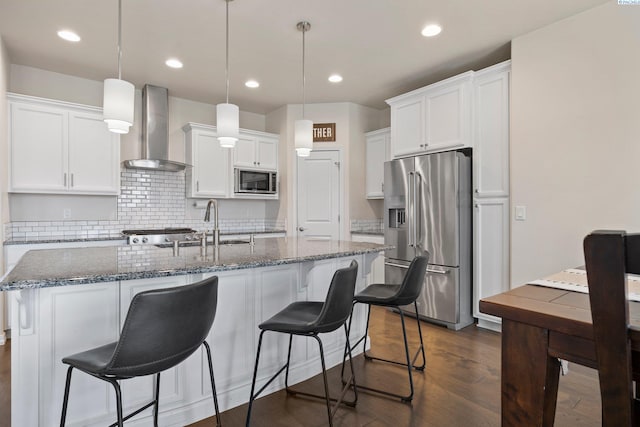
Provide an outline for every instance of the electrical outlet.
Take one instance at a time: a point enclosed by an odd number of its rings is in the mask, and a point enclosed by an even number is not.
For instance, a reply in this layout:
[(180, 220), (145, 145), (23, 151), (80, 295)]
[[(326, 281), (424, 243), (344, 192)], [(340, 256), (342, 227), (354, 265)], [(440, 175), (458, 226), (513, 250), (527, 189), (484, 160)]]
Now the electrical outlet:
[(67, 209), (69, 208), (63, 210), (63, 218), (66, 219), (70, 219), (71, 217), (71, 209)]

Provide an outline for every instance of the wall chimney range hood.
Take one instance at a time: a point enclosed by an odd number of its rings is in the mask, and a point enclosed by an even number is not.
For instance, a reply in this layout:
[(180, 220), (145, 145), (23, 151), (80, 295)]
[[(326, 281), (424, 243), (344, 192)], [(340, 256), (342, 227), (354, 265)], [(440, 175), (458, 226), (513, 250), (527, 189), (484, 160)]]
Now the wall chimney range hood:
[(147, 84), (143, 87), (142, 94), (142, 159), (128, 160), (123, 161), (124, 167), (131, 169), (140, 169), (177, 172), (191, 166), (186, 164), (168, 160), (168, 89)]

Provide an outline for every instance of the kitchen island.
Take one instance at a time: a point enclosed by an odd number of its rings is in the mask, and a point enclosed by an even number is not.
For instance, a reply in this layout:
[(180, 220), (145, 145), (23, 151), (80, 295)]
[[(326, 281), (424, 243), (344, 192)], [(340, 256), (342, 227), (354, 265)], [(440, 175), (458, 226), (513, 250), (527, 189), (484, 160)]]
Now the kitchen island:
[[(308, 300), (324, 300), (333, 272), (355, 260), (359, 263), (357, 290), (362, 289), (372, 261), (385, 246), (376, 244), (339, 241), (317, 241), (289, 238), (256, 239), (255, 244), (221, 245), (218, 249), (208, 246), (205, 252), (201, 247), (160, 248), (153, 246), (125, 246), (40, 250), (27, 252), (0, 284), (0, 290), (8, 291), (12, 311), (12, 425), (29, 427), (57, 425), (60, 416), (66, 368), (60, 361), (64, 356), (117, 340), (131, 300), (136, 293), (146, 290), (187, 284), (215, 275), (219, 276), (219, 294), (216, 318), (208, 339), (211, 346), (219, 400), (223, 411), (248, 401), (258, 334), (257, 325), (293, 301)], [(160, 398), (160, 420), (163, 425), (184, 425), (212, 415), (211, 392), (207, 379), (206, 355), (198, 351), (183, 363), (163, 374)], [(115, 399), (108, 385), (87, 375), (75, 375), (72, 383), (67, 425), (109, 425), (115, 418)], [(290, 382), (295, 384), (320, 372), (319, 356), (313, 342), (294, 336)], [(287, 337), (268, 333), (264, 339), (258, 381), (266, 379), (286, 359)], [(124, 381), (122, 385), (125, 408), (133, 408), (151, 398), (153, 376)], [(328, 366), (341, 363), (344, 340), (339, 330), (323, 337)], [(353, 338), (363, 332), (365, 320), (365, 311), (359, 307), (354, 316)], [(151, 417), (149, 410), (130, 420), (127, 425), (148, 425)], [(281, 380), (270, 385), (270, 392), (284, 387)]]

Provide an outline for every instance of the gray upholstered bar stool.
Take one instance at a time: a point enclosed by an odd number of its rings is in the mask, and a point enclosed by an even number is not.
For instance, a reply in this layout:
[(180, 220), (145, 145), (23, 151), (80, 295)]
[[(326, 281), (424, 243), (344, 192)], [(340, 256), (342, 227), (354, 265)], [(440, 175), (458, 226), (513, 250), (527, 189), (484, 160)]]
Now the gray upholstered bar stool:
[[(323, 346), (318, 334), (331, 332), (343, 326), (345, 331), (347, 346), (350, 350), (346, 321), (350, 316), (357, 277), (358, 265), (356, 261), (352, 261), (349, 267), (338, 270), (334, 273), (325, 302), (302, 301), (292, 303), (269, 319), (259, 325), (261, 331), (259, 339), (248, 410), (246, 421), (246, 427), (250, 425), (251, 412), (254, 401), (275, 378), (285, 371), (285, 388), (288, 394), (305, 396), (324, 399), (326, 403), (329, 425), (333, 427), (333, 418), (340, 403), (355, 406), (357, 399), (357, 391), (353, 374), (347, 382), (338, 399), (331, 398), (329, 394)], [(324, 382), (324, 395), (318, 395), (293, 390), (288, 385), (288, 377), (293, 335), (307, 336), (312, 337), (318, 342)], [(263, 334), (268, 331), (278, 332), (289, 334), (289, 343), (287, 361), (262, 387), (258, 392), (254, 394)], [(355, 396), (353, 401), (345, 401), (344, 397), (350, 386), (354, 387)], [(331, 401), (337, 402), (332, 411)], [(348, 351), (349, 360), (351, 364), (351, 352)], [(353, 364), (351, 368), (353, 373)]]
[[(63, 405), (60, 426), (65, 425), (72, 370), (75, 368), (111, 384), (115, 388), (117, 409), (117, 422), (111, 425), (122, 427), (124, 421), (153, 406), (154, 426), (158, 426), (158, 416), (160, 373), (181, 363), (202, 346), (206, 348), (217, 424), (221, 426), (210, 349), (206, 339), (214, 320), (217, 304), (218, 278), (215, 276), (190, 285), (146, 291), (136, 294), (132, 300), (118, 341), (63, 358), (62, 362), (68, 365)], [(123, 418), (121, 389), (118, 381), (152, 374), (156, 375), (154, 397), (152, 401)]]
[[(405, 402), (409, 402), (413, 399), (414, 390), (412, 373), (413, 369), (424, 371), (426, 360), (422, 335), (416, 300), (422, 289), (428, 261), (427, 256), (418, 256), (413, 259), (409, 266), (401, 285), (379, 284), (373, 284), (368, 286), (354, 297), (353, 305), (360, 303), (368, 305), (367, 320), (364, 335), (349, 349), (345, 348), (345, 358), (343, 358), (342, 371), (343, 373), (346, 355), (361, 342), (364, 341), (364, 356), (366, 361), (377, 360), (407, 367), (410, 390), (409, 395), (402, 395), (390, 392), (385, 390), (358, 385), (357, 388), (378, 393), (389, 396), (399, 398)], [(367, 336), (372, 305), (397, 308), (400, 314), (405, 351), (406, 362), (400, 362), (372, 356), (366, 350)], [(403, 311), (398, 308), (410, 304), (414, 305), (420, 341), (420, 345), (414, 357), (410, 357)], [(415, 362), (421, 353), (423, 362), (419, 366), (415, 366)], [(349, 331), (351, 326), (349, 323)]]

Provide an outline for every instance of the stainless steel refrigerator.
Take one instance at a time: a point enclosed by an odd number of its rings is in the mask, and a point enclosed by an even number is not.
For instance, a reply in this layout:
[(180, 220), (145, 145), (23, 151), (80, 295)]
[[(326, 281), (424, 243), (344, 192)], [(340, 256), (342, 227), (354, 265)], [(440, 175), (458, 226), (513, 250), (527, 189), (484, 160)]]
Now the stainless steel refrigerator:
[[(473, 323), (471, 311), (472, 238), (471, 151), (467, 149), (418, 156), (386, 162), (384, 172), (384, 202), (385, 244), (395, 245), (395, 249), (385, 251), (385, 283), (401, 283), (409, 264), (414, 257), (429, 252), (429, 263), (423, 289), (417, 302), (419, 317), (457, 330)], [(412, 304), (402, 309), (413, 315), (414, 309)]]

